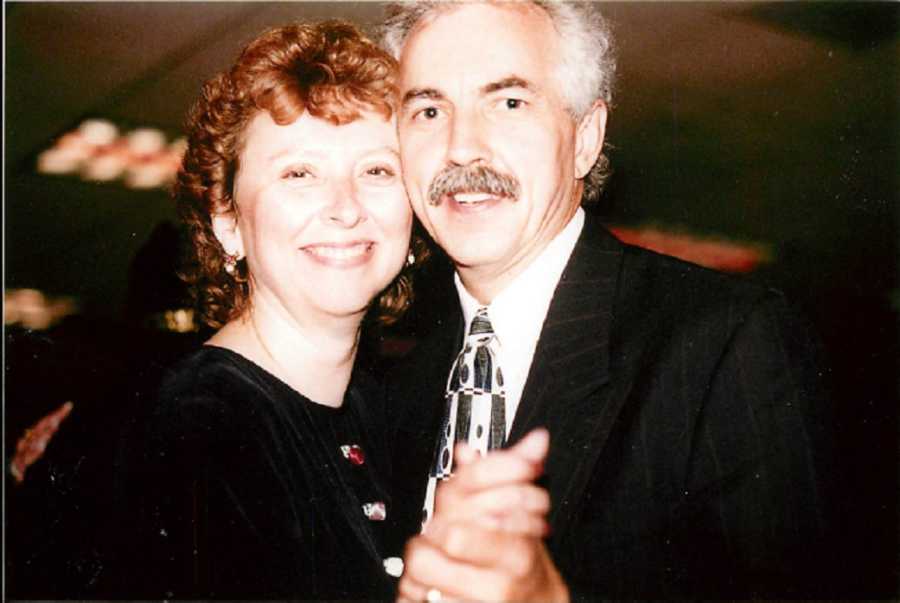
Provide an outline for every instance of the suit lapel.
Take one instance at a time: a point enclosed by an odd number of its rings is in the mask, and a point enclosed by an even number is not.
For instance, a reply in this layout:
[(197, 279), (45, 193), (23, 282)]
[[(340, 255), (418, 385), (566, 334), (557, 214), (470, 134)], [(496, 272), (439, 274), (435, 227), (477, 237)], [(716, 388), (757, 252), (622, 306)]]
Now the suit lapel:
[(613, 320), (613, 305), (622, 255), (622, 245), (588, 216), (583, 231), (557, 287), (545, 321), (509, 439), (512, 444), (538, 425), (547, 427), (551, 434), (551, 447), (545, 467), (544, 484), (550, 492), (553, 505), (550, 518), (554, 540), (561, 538), (576, 507), (582, 492), (621, 408), (621, 404), (609, 401), (610, 334)]

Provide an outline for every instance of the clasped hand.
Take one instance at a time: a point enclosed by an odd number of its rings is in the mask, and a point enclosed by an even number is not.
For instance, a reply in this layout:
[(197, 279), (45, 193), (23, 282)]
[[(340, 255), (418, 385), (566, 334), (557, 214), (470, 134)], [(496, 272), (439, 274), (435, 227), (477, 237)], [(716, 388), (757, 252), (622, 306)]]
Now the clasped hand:
[(482, 458), (473, 449), (457, 443), (454, 476), (439, 485), (436, 493), (435, 513), (423, 533), (409, 540), (405, 552), (405, 572), (399, 586), (399, 601), (416, 601), (433, 600), (437, 592), (443, 600), (519, 601), (568, 601), (568, 590), (552, 561), (543, 542), (548, 530), (546, 515), (550, 507), (549, 494), (532, 482), (541, 474), (549, 445), (549, 434), (540, 428), (532, 432), (512, 448), (492, 452)]

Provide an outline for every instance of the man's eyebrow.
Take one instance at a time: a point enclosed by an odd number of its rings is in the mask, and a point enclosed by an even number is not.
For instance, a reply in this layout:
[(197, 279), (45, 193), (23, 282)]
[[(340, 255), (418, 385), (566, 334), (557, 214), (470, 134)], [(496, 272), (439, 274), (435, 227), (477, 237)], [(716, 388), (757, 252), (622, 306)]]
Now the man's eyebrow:
[(404, 106), (415, 100), (423, 99), (440, 100), (444, 98), (444, 95), (439, 90), (432, 88), (412, 88), (403, 95), (401, 105)]
[(517, 76), (510, 76), (500, 80), (486, 84), (481, 89), (482, 94), (488, 94), (510, 88), (522, 88), (526, 90), (534, 90), (534, 86), (526, 80)]

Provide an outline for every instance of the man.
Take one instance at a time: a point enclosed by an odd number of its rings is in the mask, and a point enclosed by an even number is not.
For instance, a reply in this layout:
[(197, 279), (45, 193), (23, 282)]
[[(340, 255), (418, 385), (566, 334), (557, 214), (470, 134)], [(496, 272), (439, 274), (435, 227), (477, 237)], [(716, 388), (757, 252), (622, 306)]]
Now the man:
[[(608, 27), (589, 3), (487, 3), (401, 4), (389, 10), (384, 41), (400, 61), (399, 131), (405, 183), (418, 219), (454, 262), (460, 306), (394, 375), (389, 393), (396, 426), (394, 519), (399, 532), (411, 536), (431, 517), (434, 487), (452, 472), (453, 444), (457, 439), (483, 451), (513, 444), (535, 427), (546, 426), (551, 444), (540, 483), (550, 492), (549, 538), (512, 534), (469, 522), (440, 521), (408, 544), (401, 598), (558, 600), (599, 597), (745, 597), (809, 595), (824, 532), (820, 460), (815, 443), (822, 439), (820, 374), (804, 330), (796, 327), (779, 293), (698, 267), (621, 244), (579, 208), (585, 187), (602, 185), (602, 150), (614, 68)], [(444, 507), (471, 504), (505, 479), (483, 472), (446, 481)], [(473, 387), (468, 365), (474, 362), (476, 382)]]

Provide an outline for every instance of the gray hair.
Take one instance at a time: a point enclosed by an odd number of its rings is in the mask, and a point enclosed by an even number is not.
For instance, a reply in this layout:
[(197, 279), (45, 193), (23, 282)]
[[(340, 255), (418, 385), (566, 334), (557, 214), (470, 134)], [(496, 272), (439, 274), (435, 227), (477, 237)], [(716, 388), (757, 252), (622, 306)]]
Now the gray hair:
[[(611, 108), (616, 67), (611, 28), (597, 8), (597, 2), (562, 0), (527, 0), (541, 8), (548, 14), (561, 40), (561, 64), (558, 74), (560, 89), (569, 111), (577, 121), (587, 114), (597, 99), (601, 100)], [(383, 47), (398, 60), (408, 37), (419, 22), (459, 4), (460, 0), (411, 0), (388, 4), (380, 33)], [(582, 203), (593, 201), (598, 196), (610, 174), (608, 157), (602, 152), (586, 178)]]

